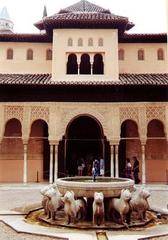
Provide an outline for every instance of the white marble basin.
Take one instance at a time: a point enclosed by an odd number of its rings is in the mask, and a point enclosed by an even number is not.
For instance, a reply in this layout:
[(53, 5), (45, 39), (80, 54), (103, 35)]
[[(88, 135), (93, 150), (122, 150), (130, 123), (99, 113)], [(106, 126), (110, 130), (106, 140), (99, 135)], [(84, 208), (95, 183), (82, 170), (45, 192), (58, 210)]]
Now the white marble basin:
[(96, 181), (94, 182), (92, 178), (93, 177), (67, 177), (65, 178), (60, 178), (56, 180), (56, 183), (61, 194), (65, 194), (66, 191), (74, 191), (76, 197), (82, 197), (93, 198), (94, 194), (94, 192), (103, 192), (105, 198), (106, 197), (116, 197), (120, 196), (120, 193), (122, 189), (128, 189), (133, 192), (134, 186), (134, 181), (130, 179), (122, 178), (101, 177), (96, 177)]

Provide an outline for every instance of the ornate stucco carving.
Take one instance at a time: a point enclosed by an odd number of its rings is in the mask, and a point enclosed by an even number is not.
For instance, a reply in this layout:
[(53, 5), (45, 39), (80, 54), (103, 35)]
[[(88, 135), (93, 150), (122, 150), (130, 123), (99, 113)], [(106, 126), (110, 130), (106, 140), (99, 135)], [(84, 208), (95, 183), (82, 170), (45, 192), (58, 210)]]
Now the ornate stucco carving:
[(131, 105), (128, 105), (124, 107), (120, 107), (120, 121), (121, 125), (125, 120), (132, 120), (136, 122), (138, 125), (139, 121), (138, 112), (138, 108), (130, 106)]
[(31, 118), (30, 116), (31, 120), (31, 123), (35, 121), (35, 120), (39, 120), (40, 119), (46, 121), (49, 125), (49, 107), (37, 106), (32, 106), (31, 109)]
[(146, 107), (146, 111), (147, 125), (151, 120), (156, 119), (160, 120), (164, 125), (165, 121), (165, 115), (166, 111), (165, 106), (148, 106)]
[(23, 106), (5, 106), (4, 109), (4, 116), (5, 122), (6, 122), (11, 119), (15, 118), (18, 119), (22, 124), (23, 120), (23, 116), (24, 108)]
[(67, 106), (61, 110), (61, 129), (60, 133), (63, 135), (65, 134), (66, 130), (67, 127), (70, 122), (77, 117), (82, 116), (89, 116), (93, 118), (99, 122), (103, 130), (105, 135), (106, 135), (107, 130), (107, 126), (106, 125), (104, 116), (97, 110), (96, 111), (96, 107), (78, 106), (77, 110), (75, 107), (76, 106)]
[(74, 119), (80, 116), (89, 116), (96, 120), (102, 128), (105, 136), (110, 140), (115, 140), (120, 138), (120, 134), (121, 124), (126, 120), (132, 120), (136, 122), (138, 126), (139, 135), (141, 140), (146, 140), (147, 128), (148, 124), (151, 120), (156, 119), (160, 120), (164, 124), (166, 135), (167, 135), (168, 129), (167, 125), (168, 119), (168, 106), (164, 103), (150, 103), (138, 104), (133, 103), (117, 104), (91, 103), (49, 103), (42, 105), (35, 103), (28, 104), (24, 103), (12, 104), (1, 104), (1, 136), (3, 136), (5, 125), (7, 121), (13, 118), (17, 119), (21, 122), (22, 126), (23, 138), (27, 139), (31, 128), (31, 124), (36, 120), (40, 119), (44, 120), (48, 124), (49, 130), (49, 139), (54, 140), (62, 138), (66, 131), (68, 124)]
[(139, 129), (139, 134), (141, 141), (141, 142), (145, 143), (147, 138), (147, 129), (146, 125), (147, 127), (146, 121), (147, 123), (146, 114), (146, 107), (144, 106), (142, 107), (140, 107), (139, 110), (139, 127), (138, 131)]

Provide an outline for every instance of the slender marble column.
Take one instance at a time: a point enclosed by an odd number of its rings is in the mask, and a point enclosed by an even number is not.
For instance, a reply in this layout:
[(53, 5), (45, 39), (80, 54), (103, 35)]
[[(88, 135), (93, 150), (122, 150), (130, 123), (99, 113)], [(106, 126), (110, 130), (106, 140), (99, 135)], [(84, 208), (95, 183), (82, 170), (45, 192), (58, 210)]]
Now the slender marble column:
[(27, 143), (23, 143), (24, 151), (24, 155), (23, 170), (23, 183), (27, 183), (27, 148), (28, 144)]
[(91, 63), (91, 75), (93, 75), (93, 63)]
[(54, 181), (55, 183), (58, 177), (58, 147), (59, 143), (56, 143), (55, 146), (55, 164), (54, 177)]
[(119, 175), (119, 165), (118, 152), (118, 145), (115, 145), (115, 177), (117, 177), (118, 179)]
[(80, 64), (78, 64), (78, 75), (80, 75)]
[(145, 145), (143, 144), (141, 145), (142, 151), (142, 184), (145, 184), (146, 182), (146, 173), (145, 158)]
[(114, 177), (114, 146), (110, 144), (111, 156), (111, 177)]
[(52, 144), (50, 144), (50, 164), (49, 177), (49, 182), (50, 184), (53, 183), (53, 149), (54, 145)]

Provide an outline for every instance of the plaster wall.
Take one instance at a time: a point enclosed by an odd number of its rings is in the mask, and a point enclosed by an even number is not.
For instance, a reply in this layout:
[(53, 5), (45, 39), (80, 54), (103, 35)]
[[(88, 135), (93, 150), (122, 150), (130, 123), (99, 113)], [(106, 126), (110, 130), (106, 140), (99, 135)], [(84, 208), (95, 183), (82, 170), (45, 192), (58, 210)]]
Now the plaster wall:
[[(46, 49), (52, 49), (52, 43), (38, 43), (4, 42), (0, 42), (0, 73), (32, 74), (53, 73), (53, 80), (66, 80), (73, 81), (82, 80), (86, 81), (95, 80), (111, 80), (115, 81), (118, 80), (118, 71), (121, 73), (168, 73), (168, 60), (166, 43), (128, 43), (118, 44), (117, 31), (115, 30), (105, 30), (65, 29), (54, 30), (53, 45), (53, 60), (46, 60)], [(66, 65), (69, 52), (70, 53), (77, 53), (79, 57), (78, 61), (80, 61), (80, 57), (82, 53), (88, 53), (93, 57), (95, 53), (102, 53), (104, 60), (104, 75), (66, 75)], [(145, 61), (137, 61), (137, 53), (138, 49), (144, 49), (145, 53)], [(157, 60), (157, 50), (163, 47), (165, 55), (164, 60)], [(118, 61), (118, 49), (122, 48), (125, 52), (125, 60), (121, 61)], [(10, 47), (14, 52), (13, 60), (6, 60), (6, 52)], [(33, 51), (33, 60), (26, 60), (26, 52), (30, 47)], [(67, 46), (68, 37), (72, 37), (74, 43), (72, 47)], [(98, 47), (98, 39), (102, 37), (104, 41), (104, 47)], [(83, 38), (83, 47), (78, 47), (77, 42), (78, 38)], [(88, 47), (88, 39), (93, 37), (93, 46)]]
[[(61, 80), (67, 80), (72, 81), (83, 80), (87, 81), (94, 80), (109, 80), (118, 81), (118, 34), (117, 30), (105, 29), (57, 29), (53, 31), (53, 52), (52, 73), (52, 77), (54, 81)], [(75, 53), (79, 56), (83, 54), (83, 53), (87, 53), (94, 56), (95, 53), (102, 53), (104, 60), (104, 75), (66, 75), (66, 65), (69, 53)], [(69, 37), (73, 39), (73, 46), (68, 46), (68, 41)], [(79, 37), (83, 39), (83, 46), (78, 46), (78, 41)], [(88, 41), (89, 37), (93, 39), (93, 46), (88, 46)], [(99, 37), (103, 39), (103, 46), (98, 46), (98, 41)], [(80, 58), (79, 61), (80, 63)]]
[[(0, 42), (0, 73), (5, 73), (9, 74), (13, 73), (28, 74), (34, 74), (51, 73), (52, 64), (52, 60), (46, 60), (46, 50), (48, 49), (52, 49), (52, 44), (48, 43), (33, 43), (5, 42)], [(6, 53), (9, 48), (13, 49), (13, 59), (11, 60), (7, 60), (6, 57)], [(28, 60), (26, 59), (27, 51), (29, 48), (33, 50), (33, 60)]]
[[(125, 59), (119, 61), (119, 73), (167, 73), (168, 71), (168, 65), (167, 48), (167, 44), (165, 43), (122, 43), (124, 44), (119, 44), (119, 49), (123, 49), (125, 53)], [(157, 50), (161, 47), (164, 51), (164, 60), (158, 60), (157, 57)], [(145, 54), (145, 57), (143, 61), (138, 60), (138, 55), (137, 53), (139, 49), (143, 49)]]

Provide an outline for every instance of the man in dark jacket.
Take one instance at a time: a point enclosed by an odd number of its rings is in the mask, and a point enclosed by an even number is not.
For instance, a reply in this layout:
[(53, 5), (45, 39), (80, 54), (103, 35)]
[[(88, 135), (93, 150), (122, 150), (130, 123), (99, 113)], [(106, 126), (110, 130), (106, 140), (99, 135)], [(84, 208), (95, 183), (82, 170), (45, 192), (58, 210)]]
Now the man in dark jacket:
[(137, 157), (134, 156), (133, 158), (134, 162), (133, 167), (133, 172), (135, 184), (138, 184), (140, 182), (139, 175), (139, 162), (137, 158)]

